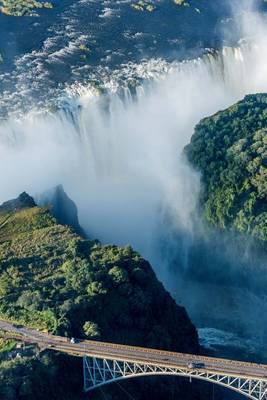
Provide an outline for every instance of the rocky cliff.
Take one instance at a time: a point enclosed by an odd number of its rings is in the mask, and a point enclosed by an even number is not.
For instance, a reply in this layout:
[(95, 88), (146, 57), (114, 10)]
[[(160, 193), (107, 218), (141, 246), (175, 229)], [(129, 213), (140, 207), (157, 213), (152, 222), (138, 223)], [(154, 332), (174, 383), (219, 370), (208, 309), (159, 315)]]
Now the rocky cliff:
[(76, 232), (83, 235), (83, 231), (79, 223), (78, 214), (78, 210), (76, 205), (69, 197), (64, 190), (62, 184), (57, 186), (37, 195), (34, 197), (37, 205), (41, 207), (49, 207), (52, 215), (55, 217), (60, 224), (72, 226)]

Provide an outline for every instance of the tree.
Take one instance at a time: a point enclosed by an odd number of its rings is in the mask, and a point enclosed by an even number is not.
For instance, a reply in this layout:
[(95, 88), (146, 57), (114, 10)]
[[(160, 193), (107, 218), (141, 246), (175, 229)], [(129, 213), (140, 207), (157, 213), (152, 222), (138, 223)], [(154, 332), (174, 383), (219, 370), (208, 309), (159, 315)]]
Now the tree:
[(128, 280), (128, 274), (126, 270), (118, 267), (119, 266), (115, 266), (109, 270), (109, 274), (112, 278), (113, 282), (117, 285), (119, 285), (127, 282)]
[(100, 331), (98, 325), (95, 323), (90, 321), (86, 321), (83, 326), (83, 331), (84, 335), (88, 338), (93, 338), (95, 339), (100, 337)]

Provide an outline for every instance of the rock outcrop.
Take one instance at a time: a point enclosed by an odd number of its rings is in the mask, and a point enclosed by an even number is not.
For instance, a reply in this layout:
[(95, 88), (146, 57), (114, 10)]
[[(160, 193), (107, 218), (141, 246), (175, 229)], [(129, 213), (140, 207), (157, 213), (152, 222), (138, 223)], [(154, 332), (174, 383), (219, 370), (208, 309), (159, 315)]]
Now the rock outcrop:
[(35, 200), (37, 204), (41, 207), (50, 207), (52, 215), (57, 219), (60, 224), (72, 226), (76, 232), (83, 235), (83, 231), (79, 223), (77, 206), (69, 197), (64, 190), (63, 185), (59, 185), (55, 187), (42, 193), (35, 196)]
[(6, 213), (15, 211), (20, 210), (24, 208), (32, 207), (36, 206), (36, 204), (33, 198), (25, 192), (23, 192), (15, 199), (13, 199), (3, 203), (0, 207), (0, 213)]

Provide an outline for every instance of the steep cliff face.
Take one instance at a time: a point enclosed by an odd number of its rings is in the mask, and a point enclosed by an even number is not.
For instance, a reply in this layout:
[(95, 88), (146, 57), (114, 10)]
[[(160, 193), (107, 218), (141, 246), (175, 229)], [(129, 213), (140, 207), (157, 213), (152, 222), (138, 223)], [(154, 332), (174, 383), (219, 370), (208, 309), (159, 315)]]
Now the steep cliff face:
[[(27, 207), (0, 213), (0, 318), (6, 318), (55, 333), (72, 335), (122, 343), (146, 346), (186, 352), (199, 352), (197, 333), (184, 308), (178, 306), (157, 279), (149, 263), (129, 247), (103, 246), (99, 242), (85, 240), (74, 232), (70, 227), (59, 224), (46, 208), (37, 207), (32, 203), (27, 203)], [(32, 398), (28, 395), (23, 398), (15, 378), (12, 384), (16, 386), (16, 400)], [(136, 396), (147, 396), (143, 393), (144, 387), (140, 387), (136, 390)], [(71, 360), (68, 359), (66, 368), (70, 368)], [(43, 393), (34, 398), (42, 400)], [(11, 362), (10, 368), (15, 368), (15, 362)], [(152, 398), (158, 398), (156, 389)], [(11, 370), (5, 366), (7, 375)], [(44, 393), (48, 396), (50, 388)], [(1, 390), (7, 389), (4, 384)], [(23, 368), (27, 370), (27, 362)], [(43, 370), (40, 366), (38, 374)]]
[(82, 234), (84, 233), (79, 223), (77, 206), (69, 197), (61, 184), (55, 187), (42, 193), (35, 196), (35, 200), (38, 206), (43, 207), (49, 207), (52, 215), (57, 219), (59, 223), (64, 225), (68, 225), (74, 228), (77, 233)]
[(202, 188), (201, 205), (203, 209), (205, 219), (211, 224), (222, 229), (233, 229), (243, 234), (251, 235), (266, 244), (267, 238), (267, 102), (267, 94), (248, 95), (243, 100), (224, 111), (219, 112), (213, 116), (203, 120), (197, 125), (190, 144), (185, 149), (187, 156), (192, 165), (202, 173)]

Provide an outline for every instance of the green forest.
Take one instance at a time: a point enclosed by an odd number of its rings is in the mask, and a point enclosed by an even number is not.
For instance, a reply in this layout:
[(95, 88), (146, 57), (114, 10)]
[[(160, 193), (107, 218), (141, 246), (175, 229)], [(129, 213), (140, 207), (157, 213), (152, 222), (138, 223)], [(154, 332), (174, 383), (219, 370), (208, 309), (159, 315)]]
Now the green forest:
[(190, 143), (185, 149), (185, 153), (191, 164), (201, 173), (202, 185), (200, 204), (205, 220), (210, 224), (221, 229), (233, 229), (245, 235), (251, 235), (263, 243), (267, 241), (267, 116), (267, 94), (257, 94), (247, 96), (241, 101), (226, 110), (221, 111), (210, 117), (203, 119), (196, 127)]

